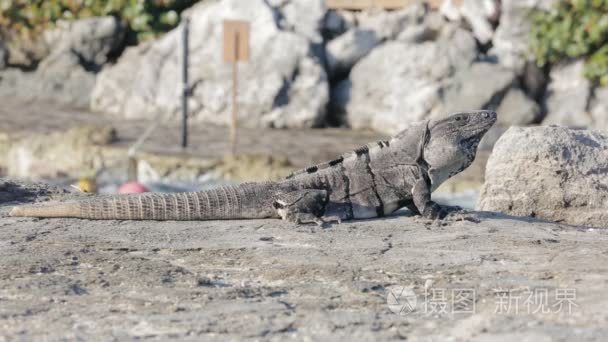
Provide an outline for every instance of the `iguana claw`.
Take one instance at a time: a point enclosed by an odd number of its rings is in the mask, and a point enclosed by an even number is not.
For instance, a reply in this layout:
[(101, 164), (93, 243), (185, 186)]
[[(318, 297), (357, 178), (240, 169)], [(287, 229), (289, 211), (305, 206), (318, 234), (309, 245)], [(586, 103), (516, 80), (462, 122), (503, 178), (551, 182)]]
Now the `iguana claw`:
[(434, 220), (440, 219), (444, 219), (447, 215), (448, 213), (441, 206), (436, 203), (431, 203), (433, 204), (428, 205), (422, 213), (422, 215), (426, 218)]

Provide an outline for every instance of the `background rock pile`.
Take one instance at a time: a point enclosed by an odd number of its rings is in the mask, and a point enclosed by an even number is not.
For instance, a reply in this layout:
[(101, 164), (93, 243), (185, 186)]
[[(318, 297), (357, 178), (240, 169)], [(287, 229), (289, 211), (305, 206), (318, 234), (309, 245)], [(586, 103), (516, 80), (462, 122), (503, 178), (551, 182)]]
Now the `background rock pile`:
[[(447, 0), (438, 11), (432, 11), (422, 3), (397, 11), (370, 10), (361, 12), (328, 10), (323, 0), (281, 0), (263, 1), (212, 0), (200, 2), (182, 14), (191, 19), (190, 67), (192, 116), (195, 121), (219, 124), (228, 123), (230, 107), (231, 67), (222, 62), (222, 21), (227, 18), (251, 21), (251, 62), (241, 65), (240, 101), (242, 125), (253, 127), (297, 128), (343, 125), (355, 128), (369, 128), (386, 133), (394, 133), (414, 121), (461, 110), (484, 108), (498, 109), (501, 126), (546, 123), (582, 127), (608, 128), (605, 116), (607, 88), (597, 87), (582, 76), (583, 61), (575, 60), (542, 71), (529, 56), (530, 13), (534, 10), (549, 10), (556, 1), (542, 0), (517, 1), (513, 0), (465, 0), (460, 7)], [(180, 26), (158, 39), (125, 49), (125, 25), (115, 18), (99, 17), (76, 21), (44, 34), (48, 52), (27, 71), (6, 67), (10, 52), (0, 43), (0, 75), (0, 95), (54, 99), (64, 103), (130, 118), (150, 117), (158, 113), (178, 113), (180, 104)]]

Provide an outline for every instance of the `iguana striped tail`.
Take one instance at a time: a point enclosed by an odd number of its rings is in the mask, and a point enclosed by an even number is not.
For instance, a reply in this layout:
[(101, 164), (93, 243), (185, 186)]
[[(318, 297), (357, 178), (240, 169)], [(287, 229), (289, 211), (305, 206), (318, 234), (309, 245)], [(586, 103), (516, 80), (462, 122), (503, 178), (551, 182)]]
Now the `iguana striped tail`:
[(184, 193), (150, 193), (123, 195), (95, 196), (85, 199), (66, 202), (25, 205), (14, 207), (9, 214), (10, 216), (43, 217), (68, 217), (105, 220), (119, 219), (124, 220), (200, 220), (262, 218), (273, 215), (271, 202), (265, 203), (271, 199), (272, 184), (266, 183), (246, 183), (241, 185), (231, 186), (223, 186), (205, 191)]

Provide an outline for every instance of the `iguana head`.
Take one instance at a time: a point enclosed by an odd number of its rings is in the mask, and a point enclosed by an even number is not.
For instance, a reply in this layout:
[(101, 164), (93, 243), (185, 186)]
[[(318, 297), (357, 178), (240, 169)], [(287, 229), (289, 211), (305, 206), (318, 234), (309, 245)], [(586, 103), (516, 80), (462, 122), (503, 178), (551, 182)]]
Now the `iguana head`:
[(450, 177), (464, 170), (474, 161), (479, 143), (484, 134), (491, 128), (496, 121), (497, 117), (496, 113), (492, 111), (474, 111), (454, 114), (443, 119), (430, 121), (428, 125), (427, 138), (423, 154), (424, 159), (429, 166), (429, 174), (434, 188)]

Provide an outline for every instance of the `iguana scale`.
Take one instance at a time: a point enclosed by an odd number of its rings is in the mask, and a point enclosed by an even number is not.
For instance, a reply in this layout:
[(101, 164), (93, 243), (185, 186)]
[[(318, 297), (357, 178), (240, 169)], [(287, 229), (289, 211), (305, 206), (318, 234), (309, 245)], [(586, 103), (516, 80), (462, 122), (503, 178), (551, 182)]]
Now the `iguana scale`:
[(72, 217), (92, 219), (155, 220), (190, 220), (247, 219), (275, 217), (298, 223), (337, 221), (381, 217), (404, 207), (431, 219), (441, 218), (445, 214), (442, 208), (431, 200), (431, 194), (442, 182), (465, 169), (473, 162), (480, 139), (496, 121), (496, 113), (489, 111), (476, 111), (455, 114), (443, 119), (422, 121), (414, 124), (389, 140), (366, 145), (329, 162), (309, 167), (279, 181), (223, 186), (206, 191), (186, 193), (150, 193), (126, 195), (96, 196), (71, 202), (24, 205), (13, 208), (9, 215), (16, 216), (49, 217)]

